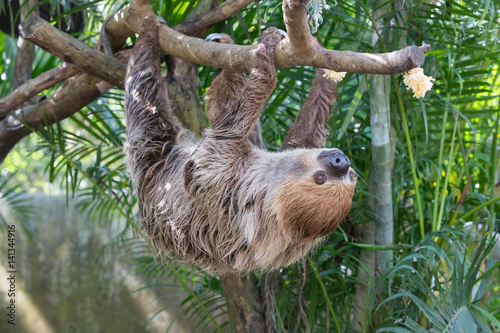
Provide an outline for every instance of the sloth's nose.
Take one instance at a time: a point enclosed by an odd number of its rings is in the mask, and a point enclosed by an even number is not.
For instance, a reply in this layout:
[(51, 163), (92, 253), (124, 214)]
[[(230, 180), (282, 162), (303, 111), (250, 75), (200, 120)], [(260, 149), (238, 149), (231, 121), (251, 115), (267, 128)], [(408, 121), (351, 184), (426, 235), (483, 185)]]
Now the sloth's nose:
[(345, 175), (348, 171), (350, 167), (350, 162), (349, 158), (338, 149), (333, 149), (335, 150), (322, 151), (318, 157), (320, 159), (325, 159), (328, 165), (336, 176), (341, 177)]

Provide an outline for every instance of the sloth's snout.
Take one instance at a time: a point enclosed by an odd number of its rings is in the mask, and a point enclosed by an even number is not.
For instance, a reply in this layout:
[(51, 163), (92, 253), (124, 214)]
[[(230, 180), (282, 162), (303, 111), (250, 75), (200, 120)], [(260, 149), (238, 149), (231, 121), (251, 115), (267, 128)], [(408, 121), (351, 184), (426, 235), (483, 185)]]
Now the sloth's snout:
[(338, 153), (328, 157), (328, 161), (335, 175), (339, 176), (340, 177), (345, 175), (348, 171), (350, 167), (350, 161), (348, 157), (342, 153)]
[(341, 177), (345, 175), (349, 170), (351, 164), (349, 158), (341, 151), (337, 149), (332, 149), (334, 150), (329, 150), (321, 152), (317, 159), (323, 160), (332, 171), (337, 177)]

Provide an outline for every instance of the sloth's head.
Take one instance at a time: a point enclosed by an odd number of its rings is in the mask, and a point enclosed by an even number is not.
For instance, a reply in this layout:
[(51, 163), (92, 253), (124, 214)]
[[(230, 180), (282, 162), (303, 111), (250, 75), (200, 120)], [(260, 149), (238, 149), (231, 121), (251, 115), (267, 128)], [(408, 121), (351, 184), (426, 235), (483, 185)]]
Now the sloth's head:
[(293, 157), (294, 163), (285, 169), (285, 176), (277, 190), (273, 205), (282, 229), (287, 232), (288, 236), (299, 241), (310, 241), (328, 234), (337, 228), (347, 214), (350, 209), (357, 179), (347, 156), (337, 149), (314, 149), (293, 151)]

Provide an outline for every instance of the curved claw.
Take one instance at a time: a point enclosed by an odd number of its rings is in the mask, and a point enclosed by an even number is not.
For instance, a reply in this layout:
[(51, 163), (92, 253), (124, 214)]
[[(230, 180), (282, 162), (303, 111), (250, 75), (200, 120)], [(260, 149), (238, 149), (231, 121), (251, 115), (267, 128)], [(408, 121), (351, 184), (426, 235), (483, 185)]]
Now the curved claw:
[(288, 36), (287, 32), (281, 29), (278, 29), (278, 30), (283, 37), (288, 37)]
[(205, 41), (213, 41), (218, 40), (219, 43), (226, 44), (234, 44), (234, 43), (231, 37), (228, 35), (224, 33), (212, 33), (205, 38)]
[(163, 24), (167, 24), (166, 20), (162, 17), (157, 15), (157, 18), (159, 22)]
[(224, 37), (224, 35), (220, 33), (212, 33), (208, 35), (205, 39), (205, 41), (210, 41), (219, 40)]

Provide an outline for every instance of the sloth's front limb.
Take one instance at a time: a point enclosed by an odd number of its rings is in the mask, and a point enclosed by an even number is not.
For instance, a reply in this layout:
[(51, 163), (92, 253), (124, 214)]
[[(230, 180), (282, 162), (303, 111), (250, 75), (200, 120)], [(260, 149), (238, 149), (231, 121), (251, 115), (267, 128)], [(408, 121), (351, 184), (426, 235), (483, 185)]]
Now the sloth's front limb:
[(235, 102), (231, 104), (224, 116), (215, 123), (213, 127), (214, 130), (212, 135), (219, 139), (225, 139), (240, 140), (244, 142), (249, 139), (257, 124), (260, 115), (267, 100), (273, 91), (276, 84), (275, 53), (275, 48), (281, 39), (281, 35), (277, 28), (268, 28), (264, 33), (256, 55), (255, 67), (251, 71), (250, 76), (247, 80), (243, 92)]
[[(241, 94), (244, 88), (246, 80), (246, 76), (245, 73), (235, 71), (231, 69), (219, 69), (215, 75), (216, 75), (211, 84), (210, 88), (205, 96), (205, 111), (207, 114), (210, 124), (213, 125), (220, 119)], [(213, 41), (217, 40), (221, 43), (226, 44), (235, 44), (229, 35), (221, 33), (214, 33), (207, 36), (206, 41)]]
[(337, 96), (337, 83), (323, 77), (324, 72), (323, 69), (317, 69), (315, 78), (311, 87), (310, 92), (304, 104), (299, 112), (282, 145), (281, 150), (288, 150), (298, 148), (324, 148), (326, 144), (326, 139), (328, 132), (328, 122), (331, 110)]
[(128, 156), (128, 161), (133, 180), (138, 189), (138, 193), (142, 193), (141, 188), (151, 181), (175, 142), (176, 135), (181, 129), (181, 125), (171, 111), (165, 84), (161, 76), (161, 51), (159, 45), (158, 34), (159, 24), (156, 17), (146, 17), (141, 28), (141, 32), (134, 47), (134, 51), (128, 63), (127, 74), (125, 81), (125, 110), (127, 126), (127, 140), (125, 145)]
[[(243, 94), (247, 78), (245, 73), (235, 71), (231, 69), (219, 69), (214, 78), (208, 91), (205, 96), (205, 108), (209, 121), (212, 126), (219, 120), (225, 116), (232, 107), (238, 101), (239, 97)], [(254, 130), (248, 140), (254, 145), (261, 148), (264, 146), (262, 140), (260, 124), (258, 121)], [(215, 33), (207, 36), (206, 40), (211, 41), (217, 40), (221, 43), (230, 44), (234, 43), (229, 35), (221, 33)]]

